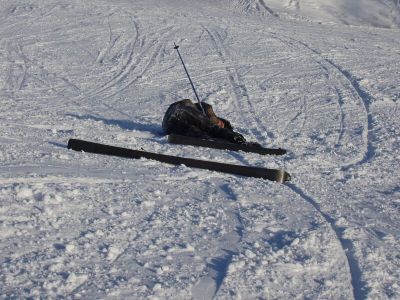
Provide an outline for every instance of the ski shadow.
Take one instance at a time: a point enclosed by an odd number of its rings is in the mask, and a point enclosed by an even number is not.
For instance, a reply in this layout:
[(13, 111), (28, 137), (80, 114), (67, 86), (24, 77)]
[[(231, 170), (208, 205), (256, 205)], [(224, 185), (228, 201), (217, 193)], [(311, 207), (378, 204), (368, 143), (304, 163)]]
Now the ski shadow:
[(157, 124), (145, 124), (129, 120), (109, 119), (89, 114), (85, 115), (69, 114), (65, 115), (71, 117), (81, 120), (89, 120), (100, 121), (107, 125), (112, 125), (117, 126), (124, 130), (128, 130), (145, 131), (152, 133), (156, 136), (164, 136), (161, 126)]
[(251, 166), (251, 163), (244, 157), (242, 153), (243, 153), (242, 151), (238, 152), (232, 151), (228, 151), (231, 153), (229, 153), (232, 157), (236, 159), (243, 165), (247, 166)]

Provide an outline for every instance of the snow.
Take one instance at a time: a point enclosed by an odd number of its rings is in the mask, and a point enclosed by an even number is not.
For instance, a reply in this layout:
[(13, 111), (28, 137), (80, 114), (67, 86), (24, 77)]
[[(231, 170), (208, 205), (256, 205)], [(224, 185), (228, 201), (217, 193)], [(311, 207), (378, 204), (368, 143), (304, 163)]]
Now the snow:
[[(400, 205), (400, 125), (399, 96), (400, 56), (399, 1), (327, 1), (207, 0), (127, 1), (2, 0), (0, 7), (0, 260), (0, 299), (66, 298), (74, 299), (400, 299), (399, 213)], [(245, 136), (266, 146), (289, 149), (287, 156), (278, 157), (168, 144), (161, 132), (162, 117), (170, 103), (194, 96), (173, 45), (174, 41), (181, 46), (180, 50), (201, 98), (212, 104), (218, 114), (227, 118)], [(285, 184), (165, 164), (145, 159), (133, 160), (70, 151), (65, 147), (70, 137), (173, 155), (246, 165), (286, 169), (292, 176), (292, 182)]]
[(295, 19), (310, 22), (353, 25), (371, 26), (385, 28), (399, 28), (400, 22), (400, 2), (396, 0), (300, 0), (237, 0), (231, 2), (236, 3), (236, 8), (255, 14), (259, 14), (263, 15), (267, 14), (287, 19)]

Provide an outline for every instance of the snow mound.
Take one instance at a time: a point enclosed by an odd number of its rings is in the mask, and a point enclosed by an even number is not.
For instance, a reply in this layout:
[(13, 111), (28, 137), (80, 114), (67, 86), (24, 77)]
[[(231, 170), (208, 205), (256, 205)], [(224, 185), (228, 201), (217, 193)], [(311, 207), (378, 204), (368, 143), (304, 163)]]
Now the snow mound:
[(306, 20), (312, 22), (331, 23), (362, 26), (369, 26), (385, 28), (400, 28), (400, 2), (396, 0), (353, 0), (351, 1), (341, 0), (244, 0), (231, 0), (223, 5), (240, 12), (254, 15), (280, 17), (286, 19)]

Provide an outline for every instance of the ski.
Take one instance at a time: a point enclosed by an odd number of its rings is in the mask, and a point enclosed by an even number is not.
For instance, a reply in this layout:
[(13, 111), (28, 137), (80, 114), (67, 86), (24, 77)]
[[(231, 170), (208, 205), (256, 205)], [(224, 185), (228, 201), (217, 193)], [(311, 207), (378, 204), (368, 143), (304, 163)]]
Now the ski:
[(245, 166), (201, 160), (161, 154), (156, 153), (113, 146), (87, 141), (76, 139), (70, 139), (68, 142), (68, 149), (106, 155), (137, 159), (144, 158), (150, 159), (174, 165), (180, 165), (182, 164), (190, 167), (238, 175), (249, 177), (261, 178), (282, 183), (291, 179), (289, 174), (283, 170)]
[(180, 135), (174, 134), (170, 134), (167, 141), (173, 144), (177, 144), (197, 146), (211, 148), (228, 150), (237, 151), (241, 151), (261, 154), (262, 155), (283, 155), (287, 152), (285, 149), (277, 148), (268, 148), (253, 146), (250, 144), (236, 144), (216, 139), (211, 140), (191, 137)]

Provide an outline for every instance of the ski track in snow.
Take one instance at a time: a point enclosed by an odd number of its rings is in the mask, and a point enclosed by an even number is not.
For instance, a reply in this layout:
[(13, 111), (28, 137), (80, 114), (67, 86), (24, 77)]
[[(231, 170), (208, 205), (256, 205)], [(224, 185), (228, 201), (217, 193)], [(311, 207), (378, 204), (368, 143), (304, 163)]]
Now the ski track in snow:
[(365, 287), (361, 277), (361, 270), (358, 262), (354, 255), (354, 247), (351, 241), (344, 238), (342, 233), (340, 229), (336, 226), (334, 219), (327, 214), (322, 211), (320, 206), (316, 200), (311, 197), (307, 195), (298, 187), (294, 184), (289, 183), (288, 186), (290, 189), (301, 197), (307, 202), (313, 206), (316, 211), (324, 218), (331, 228), (335, 234), (338, 241), (342, 249), (343, 253), (347, 260), (350, 274), (351, 276), (351, 285), (353, 290), (352, 293), (355, 299), (365, 299), (367, 295)]
[[(359, 154), (357, 153), (358, 158), (352, 158), (346, 163), (344, 163), (343, 168), (345, 169), (368, 160), (373, 156), (373, 150), (368, 138), (369, 131), (372, 129), (371, 118), (365, 98), (367, 94), (357, 87), (355, 81), (351, 79), (351, 75), (335, 64), (330, 60), (322, 57), (320, 53), (302, 42), (293, 38), (278, 36), (272, 33), (272, 36), (289, 45), (298, 51), (299, 47), (303, 47), (309, 52), (309, 56), (319, 64), (326, 74), (328, 82), (334, 85), (334, 88), (337, 94), (338, 105), (340, 114), (340, 131), (338, 135), (337, 147), (341, 147), (345, 144), (344, 137), (348, 136), (352, 135), (352, 131), (357, 129), (357, 124), (351, 124), (355, 121), (350, 121), (350, 118), (354, 119), (354, 115), (364, 115), (366, 121), (360, 120), (360, 122), (364, 128), (362, 132), (363, 144), (363, 148), (366, 148)], [(358, 105), (361, 104), (363, 112), (357, 114)], [(349, 94), (353, 99), (347, 99)], [(339, 74), (339, 79), (337, 78), (336, 74)], [(345, 92), (341, 90), (345, 88)], [(345, 139), (349, 141), (348, 137)], [(293, 118), (290, 122), (293, 122)]]
[[(363, 115), (365, 119), (364, 128), (362, 135), (365, 147), (361, 152), (358, 159), (354, 159), (341, 166), (344, 171), (367, 163), (374, 158), (374, 148), (371, 142), (370, 132), (374, 131), (372, 117), (369, 106), (376, 100), (371, 95), (362, 89), (357, 81), (352, 75), (330, 59), (324, 58), (321, 53), (302, 42), (293, 38), (284, 37), (290, 41), (285, 41), (279, 36), (278, 39), (292, 45), (292, 41), (299, 45), (303, 46), (310, 51), (312, 57), (315, 55), (319, 56), (317, 60), (321, 67), (328, 72), (328, 76), (333, 73), (328, 70), (335, 68), (344, 80), (339, 81), (343, 87), (348, 86), (353, 90), (354, 98), (358, 98), (364, 111)], [(307, 195), (295, 184), (287, 184), (291, 189), (314, 207), (330, 225), (332, 229), (335, 233), (347, 258), (350, 271), (353, 290), (353, 295), (355, 299), (363, 299), (367, 298), (368, 290), (361, 276), (362, 274), (360, 266), (355, 254), (355, 249), (354, 244), (343, 236), (343, 230), (336, 225), (334, 219), (322, 211), (318, 202), (311, 197)], [(344, 130), (348, 130), (345, 125), (344, 116), (344, 109), (345, 101), (342, 93), (335, 84), (335, 89), (338, 96), (338, 100), (341, 118), (340, 119), (340, 132), (337, 144), (340, 145), (345, 134)], [(343, 84), (342, 81), (350, 83), (348, 84)]]
[[(316, 50), (311, 48), (306, 44), (302, 42), (296, 41), (313, 52), (319, 56), (326, 62), (338, 70), (343, 76), (351, 85), (355, 92), (356, 92), (365, 112), (364, 114), (366, 119), (362, 136), (366, 145), (364, 152), (362, 155), (362, 159), (351, 163), (343, 167), (344, 170), (348, 169), (356, 165), (360, 165), (369, 161), (373, 157), (374, 153), (373, 147), (370, 140), (369, 135), (370, 132), (373, 131), (372, 122), (373, 124), (371, 113), (370, 115), (369, 103), (372, 103), (374, 100), (368, 93), (361, 89), (357, 82), (349, 72), (345, 70), (341, 67), (336, 64), (330, 59), (322, 58), (321, 53)], [(343, 113), (343, 99), (340, 99), (340, 108)], [(340, 136), (343, 136), (342, 131)]]
[[(216, 50), (222, 61), (229, 65), (226, 69), (231, 86), (234, 93), (233, 97), (236, 109), (236, 111), (239, 111), (244, 124), (246, 124), (246, 127), (251, 131), (253, 135), (257, 140), (261, 141), (268, 131), (267, 130), (262, 121), (258, 118), (254, 108), (251, 103), (250, 97), (245, 84), (240, 75), (235, 67), (234, 62), (231, 62), (227, 48), (223, 45), (223, 41), (220, 34), (218, 32), (205, 28), (205, 30), (208, 34)], [(249, 118), (254, 119), (256, 123), (252, 124), (245, 120)], [(246, 115), (242, 114), (246, 112)]]
[[(329, 76), (329, 71), (332, 67), (338, 71), (346, 81), (348, 81), (358, 97), (365, 111), (366, 121), (367, 125), (364, 126), (363, 137), (366, 148), (361, 155), (362, 159), (355, 160), (342, 166), (343, 170), (347, 170), (352, 167), (366, 163), (373, 157), (373, 148), (368, 137), (369, 132), (373, 130), (372, 125), (372, 118), (369, 111), (368, 103), (372, 102), (371, 96), (361, 89), (357, 82), (354, 80), (349, 72), (344, 70), (339, 66), (329, 59), (323, 58), (321, 53), (302, 42), (289, 37), (290, 42), (284, 41), (292, 45), (292, 40), (298, 45), (303, 46), (310, 51), (311, 56), (316, 55), (319, 57), (318, 62), (323, 69), (327, 71)], [(343, 252), (347, 259), (352, 282), (354, 299), (364, 299), (367, 297), (366, 288), (361, 276), (361, 270), (358, 262), (354, 255), (354, 246), (351, 241), (344, 238), (342, 232), (335, 224), (335, 220), (327, 214), (322, 211), (317, 201), (307, 195), (298, 187), (294, 184), (287, 184), (291, 189), (314, 207), (330, 225), (342, 247)], [(341, 117), (340, 120), (340, 132), (338, 141), (338, 145), (340, 145), (343, 138), (345, 128), (344, 123), (343, 111), (344, 101), (343, 97), (337, 87), (335, 85), (335, 89), (338, 95), (338, 99)], [(283, 41), (281, 37), (277, 38), (282, 41)]]
[[(343, 250), (343, 255), (347, 258), (353, 289), (353, 295), (355, 299), (361, 299), (365, 298), (365, 293), (363, 292), (363, 288), (360, 276), (361, 272), (357, 262), (353, 255), (353, 248), (350, 242), (346, 241), (341, 235), (339, 229), (336, 227), (334, 219), (322, 211), (317, 201), (307, 195), (298, 187), (294, 184), (288, 184), (289, 187), (297, 194), (301, 196), (304, 200), (310, 204), (317, 210), (330, 226), (334, 232)], [(340, 131), (338, 141), (339, 145), (343, 135), (343, 100), (338, 91), (338, 100), (340, 111)], [(303, 130), (307, 117), (306, 108), (307, 102), (305, 98), (308, 92), (306, 89), (303, 98), (303, 107), (295, 117), (290, 120), (290, 124), (296, 118), (303, 113), (304, 116), (304, 120), (301, 127)], [(321, 56), (322, 55), (315, 50), (311, 49), (306, 45), (296, 40), (295, 42), (304, 46), (314, 54)], [(327, 72), (329, 72), (328, 68), (319, 62), (322, 68)], [(338, 67), (331, 62), (327, 61), (333, 66), (337, 68)], [(279, 40), (284, 41), (279, 36)], [(291, 44), (291, 42), (285, 42)], [(337, 87), (335, 86), (337, 92)]]

